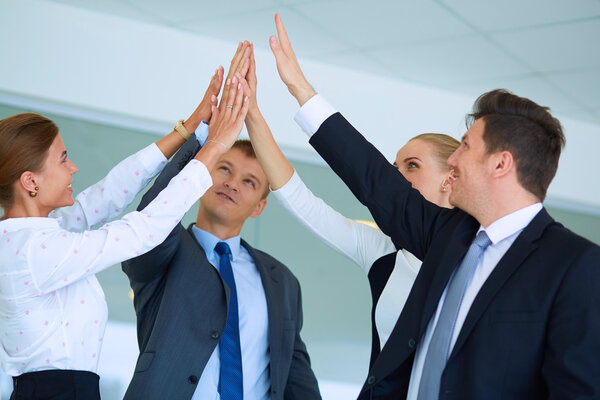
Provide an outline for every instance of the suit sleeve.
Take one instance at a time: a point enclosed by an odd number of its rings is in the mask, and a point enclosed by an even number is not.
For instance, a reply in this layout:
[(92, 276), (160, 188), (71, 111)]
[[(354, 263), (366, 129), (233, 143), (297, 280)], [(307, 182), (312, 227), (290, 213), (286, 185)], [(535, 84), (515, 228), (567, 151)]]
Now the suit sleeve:
[(301, 338), (300, 333), (303, 323), (303, 319), (302, 304), (300, 286), (298, 282), (295, 283), (298, 285), (298, 303), (296, 333), (294, 347), (294, 352), (292, 356), (292, 360), (284, 393), (284, 400), (312, 400), (310, 399), (320, 400), (321, 398), (317, 380), (311, 367), (310, 360), (305, 344)]
[(564, 279), (553, 306), (551, 318), (548, 327), (547, 345), (543, 362), (542, 372), (549, 391), (549, 399), (596, 399), (600, 397), (600, 318), (600, 247), (594, 246), (582, 253), (570, 267)]
[[(122, 266), (123, 270), (128, 276), (131, 282), (148, 282), (165, 273), (170, 261), (174, 255), (180, 243), (180, 235), (183, 228), (179, 222), (170, 233), (164, 242), (151, 251), (133, 259), (123, 262)], [(178, 174), (195, 156), (200, 149), (200, 145), (197, 140), (196, 135), (192, 135), (184, 144), (175, 155), (171, 161), (167, 164), (150, 189), (145, 193), (137, 209), (142, 210), (160, 193), (162, 189), (168, 185), (172, 178)]]
[(361, 203), (367, 206), (381, 230), (390, 237), (396, 247), (406, 249), (418, 258), (423, 259), (432, 238), (446, 220), (447, 211), (425, 200), (383, 155), (358, 132), (340, 113), (335, 113), (325, 120), (310, 140), (311, 144), (334, 171), (346, 184)]

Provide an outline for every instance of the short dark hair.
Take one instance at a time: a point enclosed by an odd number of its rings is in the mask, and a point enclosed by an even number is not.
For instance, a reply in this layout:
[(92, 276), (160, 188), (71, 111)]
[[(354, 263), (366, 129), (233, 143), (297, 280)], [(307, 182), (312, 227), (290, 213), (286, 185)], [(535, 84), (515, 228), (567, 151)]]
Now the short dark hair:
[[(237, 149), (243, 152), (243, 154), (250, 158), (257, 159), (256, 154), (253, 148), (252, 144), (250, 140), (242, 139), (237, 139), (231, 147), (231, 149)], [(263, 193), (262, 198), (266, 198), (270, 192), (270, 186), (268, 180), (266, 183), (266, 187)], [(262, 170), (262, 165), (261, 168)]]
[(475, 101), (472, 113), (467, 116), (467, 126), (482, 117), (484, 124), (483, 137), (488, 154), (506, 150), (510, 152), (515, 159), (519, 183), (527, 190), (543, 201), (546, 195), (547, 190), (556, 172), (561, 151), (566, 141), (560, 122), (550, 114), (548, 107), (541, 106), (529, 99), (518, 96), (504, 89), (497, 89), (483, 94)]

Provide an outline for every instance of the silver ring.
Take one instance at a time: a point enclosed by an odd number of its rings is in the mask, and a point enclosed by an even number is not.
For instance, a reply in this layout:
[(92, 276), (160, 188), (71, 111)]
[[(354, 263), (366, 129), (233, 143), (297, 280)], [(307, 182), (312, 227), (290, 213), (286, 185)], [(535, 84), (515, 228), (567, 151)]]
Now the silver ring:
[(233, 105), (226, 105), (226, 107), (232, 109), (233, 107)]

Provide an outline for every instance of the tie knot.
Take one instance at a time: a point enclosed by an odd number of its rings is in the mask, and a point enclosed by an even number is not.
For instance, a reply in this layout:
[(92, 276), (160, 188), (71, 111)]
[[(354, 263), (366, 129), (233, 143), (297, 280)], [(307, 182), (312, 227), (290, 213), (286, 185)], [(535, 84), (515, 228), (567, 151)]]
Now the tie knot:
[(474, 244), (478, 246), (483, 250), (484, 250), (491, 244), (491, 240), (490, 239), (485, 231), (480, 231), (477, 235), (473, 243)]
[(226, 254), (227, 255), (231, 254), (231, 251), (229, 245), (225, 242), (218, 242), (215, 247), (215, 252), (216, 250), (217, 254), (221, 256)]

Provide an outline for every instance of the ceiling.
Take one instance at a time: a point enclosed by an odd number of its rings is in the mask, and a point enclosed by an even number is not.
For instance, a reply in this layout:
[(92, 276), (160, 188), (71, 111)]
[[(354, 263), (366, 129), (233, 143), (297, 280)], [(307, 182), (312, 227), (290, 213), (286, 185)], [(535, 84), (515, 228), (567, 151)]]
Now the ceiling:
[(234, 41), (249, 39), (258, 47), (268, 48), (268, 36), (274, 33), (273, 14), (279, 11), (297, 53), (301, 57), (428, 86), (475, 95), (494, 88), (503, 87), (548, 106), (556, 113), (600, 125), (600, 0), (572, 0), (568, 1), (524, 0), (485, 1), (481, 0), (380, 0), (371, 2), (352, 0), (267, 0), (212, 2), (200, 0), (52, 0), (55, 2), (189, 32)]

